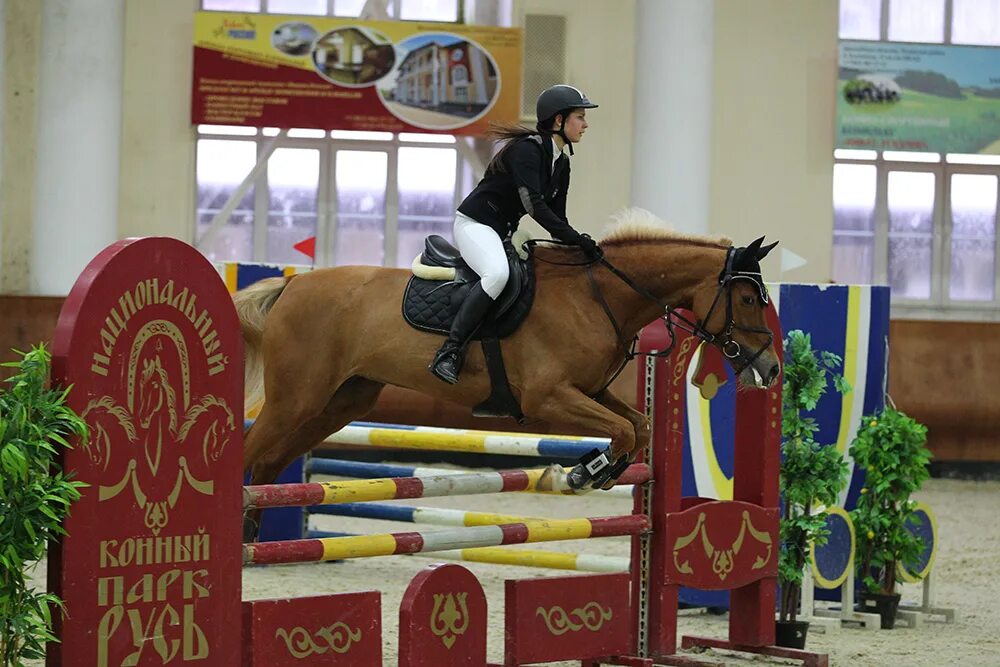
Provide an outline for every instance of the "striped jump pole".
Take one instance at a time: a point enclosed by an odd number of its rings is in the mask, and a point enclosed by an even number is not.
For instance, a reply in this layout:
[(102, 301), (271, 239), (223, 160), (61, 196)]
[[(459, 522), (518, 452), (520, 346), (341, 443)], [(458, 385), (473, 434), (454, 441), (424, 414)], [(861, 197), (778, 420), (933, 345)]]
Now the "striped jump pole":
[[(438, 475), (451, 475), (468, 474), (471, 470), (398, 465), (394, 464), (362, 462), (338, 459), (310, 457), (307, 464), (307, 474), (314, 474), (365, 479), (407, 477), (426, 477)], [(619, 485), (606, 490), (597, 490), (597, 493), (631, 498), (634, 490), (634, 485)]]
[[(630, 563), (629, 557), (551, 551), (528, 549), (517, 549), (501, 546), (449, 550), (409, 554), (411, 556), (437, 560), (448, 560), (513, 566), (601, 573), (628, 571)], [(329, 538), (355, 536), (354, 534), (322, 531), (309, 531), (309, 538)]]
[(278, 541), (243, 545), (243, 561), (245, 565), (311, 562), (401, 554), (424, 553), (448, 550), (516, 544), (630, 535), (637, 535), (648, 531), (651, 526), (649, 516), (637, 515), (543, 521), (532, 521), (494, 526), (481, 526), (445, 529), (440, 531), (410, 532), (342, 537)]
[[(326, 439), (325, 443), (388, 448), (448, 451), (558, 458), (578, 458), (595, 448), (603, 450), (609, 446), (610, 440), (605, 438), (502, 432), (387, 424), (360, 421), (352, 422)], [(244, 427), (248, 429), (254, 420), (245, 420)]]
[(497, 432), (415, 426), (406, 426), (360, 422), (353, 422), (327, 438), (325, 443), (386, 448), (413, 449), (560, 458), (578, 458), (594, 449), (606, 449), (610, 443), (610, 439)]
[(529, 521), (550, 520), (542, 517), (531, 517), (469, 511), (447, 508), (405, 506), (371, 502), (369, 503), (349, 503), (311, 506), (309, 510), (312, 515), (319, 514), (412, 523), (459, 527), (466, 526), (497, 525)]
[[(333, 482), (247, 486), (243, 490), (243, 509), (331, 504), (411, 498), (454, 496), (533, 490), (564, 494), (579, 494), (566, 485), (564, 470), (559, 465), (543, 469), (471, 473), (420, 478), (415, 477), (388, 479), (354, 480)], [(618, 481), (623, 484), (643, 484), (651, 478), (649, 468), (644, 464), (634, 464), (628, 467)]]

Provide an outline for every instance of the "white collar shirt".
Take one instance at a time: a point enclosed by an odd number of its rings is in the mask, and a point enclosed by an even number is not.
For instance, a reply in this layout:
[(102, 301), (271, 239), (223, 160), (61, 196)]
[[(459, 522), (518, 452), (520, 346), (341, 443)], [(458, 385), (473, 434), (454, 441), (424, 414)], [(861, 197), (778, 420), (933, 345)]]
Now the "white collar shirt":
[(555, 165), (560, 156), (564, 154), (562, 150), (559, 147), (556, 141), (553, 136), (551, 139), (553, 147), (553, 156), (551, 168), (553, 174), (554, 173)]

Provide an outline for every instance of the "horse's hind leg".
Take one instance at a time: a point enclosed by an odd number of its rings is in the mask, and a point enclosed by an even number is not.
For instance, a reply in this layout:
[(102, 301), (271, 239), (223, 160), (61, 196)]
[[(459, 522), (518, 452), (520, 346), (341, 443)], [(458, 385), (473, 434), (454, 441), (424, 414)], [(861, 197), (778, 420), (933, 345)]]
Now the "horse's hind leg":
[[(354, 375), (344, 382), (322, 408), (312, 415), (306, 415), (290, 406), (283, 406), (280, 401), (266, 401), (259, 417), (247, 434), (245, 445), (245, 468), (250, 470), (250, 485), (271, 484), (292, 461), (319, 445), (326, 437), (349, 423), (366, 415), (373, 408), (384, 384)], [(244, 524), (244, 541), (254, 541), (259, 524), (260, 510), (252, 510), (245, 513)]]

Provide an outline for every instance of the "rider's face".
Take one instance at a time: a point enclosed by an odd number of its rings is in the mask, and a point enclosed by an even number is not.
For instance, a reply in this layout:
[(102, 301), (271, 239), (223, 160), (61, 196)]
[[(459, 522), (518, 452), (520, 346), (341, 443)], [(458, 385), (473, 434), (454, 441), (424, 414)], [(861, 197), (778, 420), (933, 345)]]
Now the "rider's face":
[(564, 133), (571, 143), (576, 143), (580, 141), (588, 126), (585, 109), (574, 109), (568, 116), (565, 121), (564, 128)]

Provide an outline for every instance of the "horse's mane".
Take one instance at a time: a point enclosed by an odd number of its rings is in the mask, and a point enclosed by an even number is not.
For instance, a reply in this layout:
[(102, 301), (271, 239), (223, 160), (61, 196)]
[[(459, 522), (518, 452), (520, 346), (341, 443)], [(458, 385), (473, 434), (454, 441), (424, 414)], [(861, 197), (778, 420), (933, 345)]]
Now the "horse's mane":
[(727, 247), (733, 244), (731, 239), (723, 236), (710, 236), (689, 234), (672, 229), (669, 225), (647, 210), (636, 207), (629, 207), (614, 215), (612, 223), (601, 240), (601, 246), (609, 246), (653, 242), (684, 242), (697, 245)]

